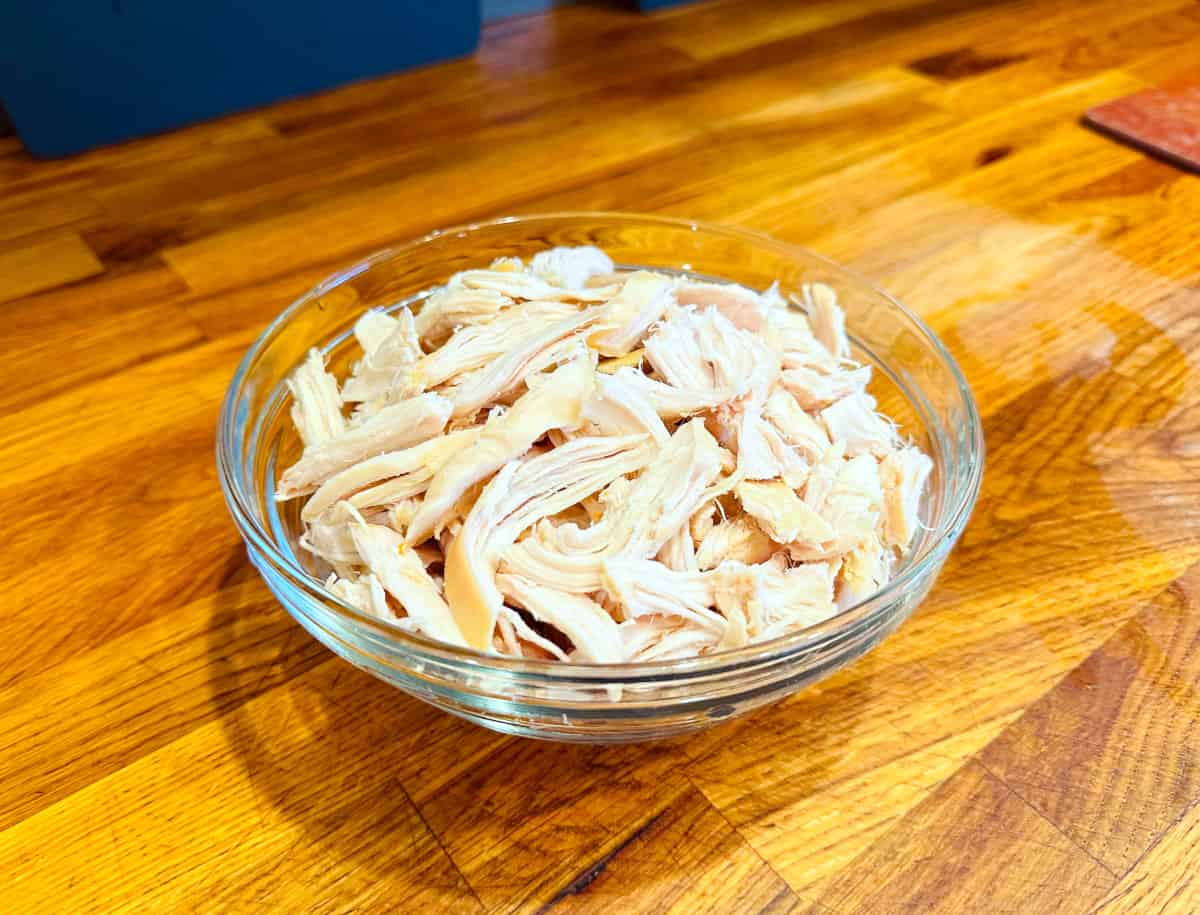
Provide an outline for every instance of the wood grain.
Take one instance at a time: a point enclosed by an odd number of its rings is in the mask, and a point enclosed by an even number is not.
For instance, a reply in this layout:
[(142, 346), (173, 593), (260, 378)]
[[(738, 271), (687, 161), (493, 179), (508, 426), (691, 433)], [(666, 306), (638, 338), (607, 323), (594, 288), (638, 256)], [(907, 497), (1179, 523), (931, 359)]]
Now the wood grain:
[(951, 913), (974, 910), (1010, 915), (1027, 912), (1086, 912), (1086, 900), (1099, 897), (1114, 881), (1108, 872), (1065, 838), (1008, 788), (974, 761), (968, 761), (956, 774), (843, 871), (817, 904), (831, 911), (873, 913)]
[[(1192, 0), (745, 0), (724, 0), (646, 15), (583, 3), (488, 26), (477, 55), (62, 160), (37, 162), (9, 138), (0, 144), (0, 311), (5, 319), (0, 410), (0, 503), (8, 573), (0, 617), (0, 868), (12, 911), (421, 911), (1135, 913), (1200, 911), (1196, 873), (1200, 802), (1200, 251), (1195, 236), (1200, 180), (1097, 136), (1077, 123), (1087, 107), (1184, 73), (1200, 54), (1200, 6)], [(976, 513), (932, 594), (902, 629), (859, 663), (785, 702), (688, 739), (631, 747), (551, 746), (493, 734), (433, 710), (333, 658), (279, 609), (248, 563), (219, 495), (211, 448), (219, 398), (245, 346), (286, 303), (350, 259), (443, 224), (565, 207), (654, 211), (756, 227), (845, 261), (900, 295), (930, 322), (961, 362), (983, 412), (989, 464)]]
[(6, 245), (0, 249), (0, 301), (18, 298), (24, 295), (83, 279), (101, 273), (103, 268), (93, 251), (75, 233), (57, 233), (41, 239), (26, 241), (16, 245)]
[(1196, 689), (1200, 660), (1195, 654), (1200, 644), (1200, 572), (1199, 568), (1182, 577), (1125, 626), (980, 754), (979, 761), (1078, 846), (1113, 873), (1128, 872), (1154, 840), (1178, 819), (1200, 791), (1200, 693)]
[(1193, 805), (1181, 817), (1127, 873), (1093, 911), (1097, 915), (1123, 915), (1142, 912), (1157, 912), (1166, 915), (1184, 915), (1193, 911), (1200, 889), (1197, 885), (1197, 875), (1200, 871), (1200, 806)]

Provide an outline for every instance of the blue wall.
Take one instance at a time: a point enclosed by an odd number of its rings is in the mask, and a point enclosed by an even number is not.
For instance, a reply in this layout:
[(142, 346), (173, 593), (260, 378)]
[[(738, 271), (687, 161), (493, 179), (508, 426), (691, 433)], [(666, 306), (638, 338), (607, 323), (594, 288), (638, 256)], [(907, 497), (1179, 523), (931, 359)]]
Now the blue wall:
[(478, 0), (206, 0), (200, 3), (179, 0), (0, 0), (0, 96), (27, 148), (36, 155), (54, 156), (166, 129), (229, 112), (470, 52), (478, 42), (480, 19)]

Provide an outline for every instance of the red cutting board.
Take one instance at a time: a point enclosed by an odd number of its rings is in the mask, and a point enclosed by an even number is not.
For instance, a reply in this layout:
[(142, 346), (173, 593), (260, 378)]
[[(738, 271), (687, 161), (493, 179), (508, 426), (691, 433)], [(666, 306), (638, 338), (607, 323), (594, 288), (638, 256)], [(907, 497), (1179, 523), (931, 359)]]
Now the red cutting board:
[(1159, 88), (1148, 89), (1092, 108), (1085, 116), (1086, 123), (1117, 138), (1193, 171), (1200, 172), (1200, 74), (1193, 74), (1186, 78), (1175, 80)]

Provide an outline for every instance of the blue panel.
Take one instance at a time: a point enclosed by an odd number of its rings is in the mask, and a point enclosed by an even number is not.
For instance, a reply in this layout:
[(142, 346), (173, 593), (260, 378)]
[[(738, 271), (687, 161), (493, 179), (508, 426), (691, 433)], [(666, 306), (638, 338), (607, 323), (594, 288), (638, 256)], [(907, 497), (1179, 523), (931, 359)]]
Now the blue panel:
[(477, 45), (480, 29), (478, 0), (211, 0), (199, 3), (170, 0), (25, 0), (0, 4), (0, 96), (27, 148), (38, 156), (57, 156), (372, 76), (468, 53)]

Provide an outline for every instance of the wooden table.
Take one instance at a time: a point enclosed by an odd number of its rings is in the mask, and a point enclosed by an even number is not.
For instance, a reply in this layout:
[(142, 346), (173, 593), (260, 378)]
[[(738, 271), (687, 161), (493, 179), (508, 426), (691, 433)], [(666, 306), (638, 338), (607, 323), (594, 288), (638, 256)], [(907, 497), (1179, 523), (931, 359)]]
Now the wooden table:
[[(1200, 3), (1180, 1), (815, 0), (701, 5), (649, 18), (592, 4), (491, 26), (476, 57), (57, 162), (33, 162), (13, 138), (0, 141), (0, 312), (3, 316), (0, 481), (6, 573), (0, 639), (0, 906), (9, 912), (526, 910), (1072, 913), (1200, 911), (1200, 181), (1079, 127), (1085, 108), (1168, 77), (1200, 59)], [(442, 225), (489, 215), (566, 208), (613, 208), (671, 213), (756, 227), (851, 263), (913, 304), (963, 364), (985, 415), (990, 464), (975, 517), (930, 599), (894, 637), (856, 665), (790, 701), (685, 741), (611, 749), (547, 745), (494, 735), (427, 708), (331, 657), (282, 612), (251, 571), (218, 491), (212, 453), (217, 403), (242, 351), (270, 317), (319, 277), (374, 249)]]

